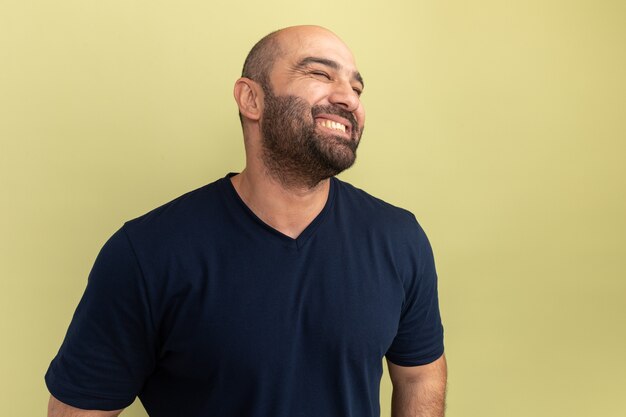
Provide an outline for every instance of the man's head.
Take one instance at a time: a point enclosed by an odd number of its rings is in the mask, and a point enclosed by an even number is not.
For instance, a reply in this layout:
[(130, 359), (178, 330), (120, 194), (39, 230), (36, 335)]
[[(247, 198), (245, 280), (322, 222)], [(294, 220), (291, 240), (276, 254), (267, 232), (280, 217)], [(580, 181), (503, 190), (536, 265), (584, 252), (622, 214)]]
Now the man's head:
[(359, 97), (363, 87), (363, 81), (356, 68), (352, 54), (346, 45), (332, 32), (316, 26), (297, 26), (274, 32), (265, 37), (254, 46), (244, 64), (243, 75), (236, 83), (235, 94), (242, 119), (247, 152), (254, 152), (263, 162), (269, 173), (283, 182), (298, 185), (314, 186), (320, 181), (336, 174), (352, 165), (364, 126), (365, 115)]
[(255, 44), (248, 54), (244, 63), (241, 76), (255, 81), (260, 84), (264, 92), (271, 91), (269, 77), (275, 61), (282, 55), (281, 45), (277, 38), (280, 31), (278, 30), (265, 36)]

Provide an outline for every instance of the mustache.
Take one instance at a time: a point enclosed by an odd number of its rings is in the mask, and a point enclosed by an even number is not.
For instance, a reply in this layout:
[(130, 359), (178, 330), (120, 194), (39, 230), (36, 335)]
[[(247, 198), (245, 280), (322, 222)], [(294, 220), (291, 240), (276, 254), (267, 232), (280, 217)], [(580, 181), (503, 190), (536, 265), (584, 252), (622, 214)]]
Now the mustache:
[(339, 116), (348, 120), (351, 124), (353, 131), (358, 131), (359, 129), (355, 116), (350, 112), (341, 107), (329, 105), (317, 105), (312, 107), (311, 111), (313, 118), (320, 114), (330, 114)]

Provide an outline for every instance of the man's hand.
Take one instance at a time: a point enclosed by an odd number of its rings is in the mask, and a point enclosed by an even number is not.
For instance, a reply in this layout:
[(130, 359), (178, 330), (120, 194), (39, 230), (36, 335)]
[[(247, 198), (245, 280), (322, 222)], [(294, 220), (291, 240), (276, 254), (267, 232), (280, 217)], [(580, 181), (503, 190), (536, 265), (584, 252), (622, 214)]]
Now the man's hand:
[(387, 361), (393, 387), (392, 402), (392, 417), (443, 417), (445, 409), (445, 396), (447, 376), (447, 366), (444, 354), (439, 359), (427, 365), (415, 366), (399, 366)]
[(73, 407), (62, 402), (51, 395), (48, 406), (48, 417), (117, 417), (123, 410), (108, 411), (92, 410), (85, 410)]

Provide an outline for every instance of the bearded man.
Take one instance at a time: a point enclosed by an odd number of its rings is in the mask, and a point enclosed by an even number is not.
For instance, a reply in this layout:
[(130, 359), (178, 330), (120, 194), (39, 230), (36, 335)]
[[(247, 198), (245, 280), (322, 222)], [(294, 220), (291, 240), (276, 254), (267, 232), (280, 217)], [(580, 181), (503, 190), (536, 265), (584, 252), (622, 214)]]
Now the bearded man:
[(242, 77), (235, 83), (234, 96), (239, 108), (246, 151), (246, 168), (194, 191), (125, 224), (102, 248), (90, 275), (88, 284), (61, 348), (45, 376), (50, 393), (49, 416), (116, 416), (138, 396), (150, 416), (296, 417), (379, 417), (379, 388), (385, 356), (393, 385), (392, 416), (443, 416), (446, 372), (434, 261), (428, 240), (412, 214), (375, 198), (334, 177), (354, 163), (366, 118), (360, 98), (364, 85), (350, 50), (335, 34), (317, 26), (299, 26), (273, 32), (255, 45), (245, 61)]

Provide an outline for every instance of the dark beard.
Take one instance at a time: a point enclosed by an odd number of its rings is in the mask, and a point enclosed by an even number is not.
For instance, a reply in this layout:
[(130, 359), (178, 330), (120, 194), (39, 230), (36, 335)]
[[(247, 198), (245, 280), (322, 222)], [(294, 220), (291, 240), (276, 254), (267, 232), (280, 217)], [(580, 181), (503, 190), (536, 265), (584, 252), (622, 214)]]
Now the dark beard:
[[(265, 106), (261, 123), (263, 152), (262, 158), (270, 174), (284, 185), (290, 187), (302, 187), (313, 188), (321, 181), (336, 175), (353, 165), (356, 158), (356, 152), (361, 134), (354, 116), (348, 111), (336, 106), (311, 106), (303, 99), (293, 95), (275, 96), (269, 91), (265, 91)], [(330, 133), (319, 133), (314, 120), (315, 115), (323, 113), (339, 115), (352, 123), (351, 140)]]

